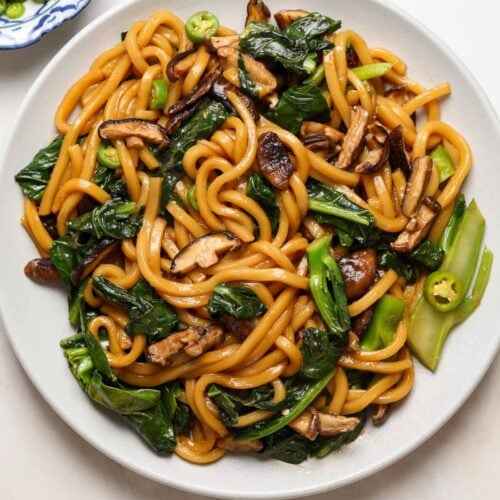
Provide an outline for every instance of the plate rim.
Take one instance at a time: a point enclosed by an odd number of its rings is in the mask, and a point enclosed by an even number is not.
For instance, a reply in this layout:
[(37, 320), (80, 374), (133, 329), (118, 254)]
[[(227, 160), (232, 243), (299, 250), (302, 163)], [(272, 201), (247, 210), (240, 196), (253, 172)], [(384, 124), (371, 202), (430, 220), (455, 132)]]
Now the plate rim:
[[(481, 382), (500, 349), (500, 331), (496, 336), (496, 343), (486, 357), (472, 384), (467, 388), (448, 410), (435, 421), (433, 426), (408, 443), (361, 470), (346, 476), (329, 485), (305, 485), (299, 490), (284, 490), (266, 495), (248, 492), (238, 495), (238, 498), (291, 498), (307, 496), (333, 490), (364, 479), (388, 467), (397, 461), (405, 457), (428, 440), (450, 420), (464, 404)], [(140, 475), (164, 485), (184, 491), (207, 496), (225, 498), (234, 498), (234, 492), (200, 487), (193, 483), (178, 482), (175, 477), (165, 477), (146, 470), (132, 461), (127, 461), (93, 436), (90, 431), (80, 428), (65, 415), (64, 408), (59, 406), (59, 400), (43, 389), (37, 379), (37, 373), (27, 363), (23, 362), (23, 354), (14, 341), (15, 336), (9, 334), (5, 324), (1, 294), (0, 296), (0, 328), (30, 381), (56, 414), (74, 431), (93, 447), (115, 462)], [(423, 36), (428, 38), (435, 44), (439, 44), (450, 63), (456, 65), (464, 79), (475, 88), (476, 95), (484, 105), (494, 126), (494, 132), (500, 139), (500, 118), (480, 83), (472, 72), (445, 42), (423, 23), (391, 1), (381, 0), (364, 0), (391, 12), (416, 28)], [(132, 0), (123, 4), (112, 7), (95, 18), (61, 47), (33, 82), (25, 96), (12, 123), (4, 142), (5, 146), (11, 143), (22, 116), (43, 79), (59, 63), (60, 59), (90, 31), (97, 25), (128, 9), (132, 5), (142, 0)], [(6, 146), (0, 156), (0, 168), (6, 163)]]

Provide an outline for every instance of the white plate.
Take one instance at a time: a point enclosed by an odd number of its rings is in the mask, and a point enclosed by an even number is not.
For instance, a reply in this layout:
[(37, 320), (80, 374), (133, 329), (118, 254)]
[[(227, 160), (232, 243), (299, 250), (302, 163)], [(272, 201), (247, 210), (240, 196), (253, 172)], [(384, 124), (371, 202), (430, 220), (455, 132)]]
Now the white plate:
[[(70, 41), (44, 70), (28, 94), (10, 131), (0, 164), (2, 248), (0, 302), (3, 326), (20, 361), (35, 385), (52, 407), (75, 431), (101, 451), (123, 465), (147, 477), (175, 487), (206, 495), (253, 498), (300, 497), (345, 485), (375, 472), (401, 458), (426, 440), (455, 413), (479, 382), (497, 351), (500, 338), (493, 320), (497, 315), (499, 293), (495, 288), (500, 282), (499, 267), (495, 265), (485, 299), (479, 310), (463, 325), (453, 331), (445, 347), (437, 373), (433, 375), (417, 364), (415, 386), (407, 400), (396, 409), (382, 429), (368, 427), (359, 439), (338, 453), (321, 460), (312, 459), (298, 466), (258, 459), (254, 456), (229, 456), (210, 466), (194, 466), (174, 457), (158, 458), (125, 423), (90, 402), (69, 372), (57, 342), (71, 332), (67, 319), (67, 303), (61, 291), (36, 285), (23, 277), (23, 265), (37, 253), (18, 222), (22, 209), (22, 197), (12, 178), (54, 134), (53, 117), (57, 104), (70, 85), (83, 73), (97, 54), (114, 44), (133, 21), (144, 18), (156, 11), (170, 8), (184, 20), (195, 11), (208, 8), (227, 26), (242, 28), (245, 2), (149, 0), (115, 9), (98, 18)], [(343, 26), (357, 31), (373, 46), (385, 46), (399, 54), (408, 63), (410, 76), (429, 86), (448, 80), (453, 83), (453, 96), (443, 105), (443, 117), (466, 136), (474, 153), (474, 168), (467, 182), (466, 193), (476, 198), (489, 224), (486, 237), (487, 244), (500, 256), (500, 238), (492, 229), (500, 212), (500, 199), (491, 192), (490, 180), (498, 177), (496, 151), (500, 138), (500, 126), (490, 104), (471, 75), (441, 43), (417, 23), (393, 7), (370, 0), (315, 0), (301, 5), (343, 20)], [(272, 12), (281, 8), (301, 6), (299, 1), (268, 0)]]

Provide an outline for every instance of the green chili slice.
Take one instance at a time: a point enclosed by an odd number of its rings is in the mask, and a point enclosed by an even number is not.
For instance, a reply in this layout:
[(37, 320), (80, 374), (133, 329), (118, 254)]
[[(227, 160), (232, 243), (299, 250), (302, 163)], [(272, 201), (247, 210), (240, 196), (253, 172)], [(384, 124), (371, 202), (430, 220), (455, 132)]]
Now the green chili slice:
[(6, 16), (10, 19), (17, 19), (23, 16), (25, 12), (25, 6), (20, 2), (14, 2), (16, 3), (11, 3), (6, 7), (5, 12)]
[(185, 28), (187, 35), (192, 42), (197, 43), (201, 43), (207, 38), (213, 36), (217, 33), (219, 26), (219, 22), (216, 16), (207, 11), (200, 11), (190, 17), (186, 23)]
[(7, 2), (5, 1), (7, 0), (0, 0), (0, 16), (3, 15), (6, 9)]
[(113, 146), (108, 143), (104, 142), (99, 145), (97, 153), (98, 162), (106, 168), (115, 169), (121, 166), (121, 165), (117, 149)]
[(425, 297), (435, 310), (442, 312), (446, 312), (454, 309), (463, 301), (463, 286), (459, 277), (449, 271), (438, 270), (428, 276), (425, 283)]
[(168, 94), (168, 90), (167, 83), (165, 79), (157, 79), (153, 80), (150, 100), (149, 107), (153, 110), (162, 109), (165, 105), (167, 101)]

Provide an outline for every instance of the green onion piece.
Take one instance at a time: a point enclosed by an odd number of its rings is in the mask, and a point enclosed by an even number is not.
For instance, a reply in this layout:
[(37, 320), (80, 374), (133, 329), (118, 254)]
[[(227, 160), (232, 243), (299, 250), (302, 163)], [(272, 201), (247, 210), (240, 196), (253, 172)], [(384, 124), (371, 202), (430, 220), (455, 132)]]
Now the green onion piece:
[(439, 173), (440, 184), (446, 180), (454, 174), (456, 168), (453, 162), (443, 146), (444, 145), (440, 145), (431, 152), (431, 157)]
[(351, 69), (356, 75), (359, 79), (364, 81), (383, 76), (388, 71), (393, 67), (393, 63), (375, 63), (353, 68)]

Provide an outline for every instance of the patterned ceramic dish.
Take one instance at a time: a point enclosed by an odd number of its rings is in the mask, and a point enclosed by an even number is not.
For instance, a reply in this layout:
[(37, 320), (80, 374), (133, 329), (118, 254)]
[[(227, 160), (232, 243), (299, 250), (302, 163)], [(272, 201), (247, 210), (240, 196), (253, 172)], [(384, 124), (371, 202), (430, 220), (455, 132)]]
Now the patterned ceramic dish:
[(25, 2), (26, 12), (21, 19), (9, 19), (5, 16), (0, 16), (0, 49), (16, 49), (26, 47), (39, 41), (43, 35), (53, 30), (62, 24), (67, 20), (73, 18), (79, 13), (89, 4), (90, 0), (51, 0), (46, 3), (40, 4), (33, 2)]

